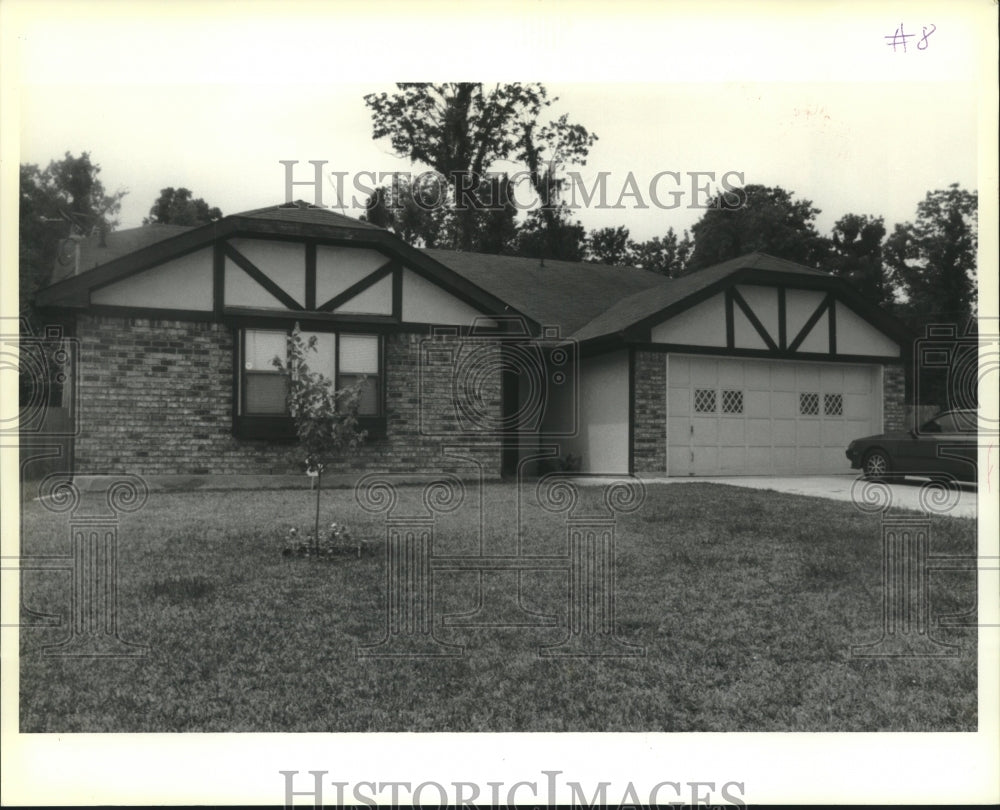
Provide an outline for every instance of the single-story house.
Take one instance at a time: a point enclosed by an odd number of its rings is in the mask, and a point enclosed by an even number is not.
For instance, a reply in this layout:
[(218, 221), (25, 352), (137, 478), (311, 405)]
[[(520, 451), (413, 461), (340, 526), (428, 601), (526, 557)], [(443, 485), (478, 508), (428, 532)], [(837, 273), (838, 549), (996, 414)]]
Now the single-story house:
[(674, 280), (642, 269), (415, 248), (383, 229), (325, 209), (292, 204), (239, 213), (200, 227), (153, 225), (88, 238), (61, 252), (65, 275), (40, 292), (36, 301), (79, 342), (80, 364), (75, 395), (80, 423), (73, 456), (77, 473), (173, 475), (287, 472), (294, 428), (285, 404), (286, 382), (270, 361), (284, 352), (284, 336), (296, 324), (317, 338), (316, 366), (342, 386), (365, 376), (359, 419), (370, 434), (362, 449), (334, 465), (339, 472), (374, 470), (421, 472), (478, 468), (489, 478), (498, 478), (544, 452), (578, 456), (583, 473), (677, 475), (848, 472), (844, 448), (854, 438), (903, 425), (904, 363), (910, 337), (902, 325), (834, 276), (758, 252)]

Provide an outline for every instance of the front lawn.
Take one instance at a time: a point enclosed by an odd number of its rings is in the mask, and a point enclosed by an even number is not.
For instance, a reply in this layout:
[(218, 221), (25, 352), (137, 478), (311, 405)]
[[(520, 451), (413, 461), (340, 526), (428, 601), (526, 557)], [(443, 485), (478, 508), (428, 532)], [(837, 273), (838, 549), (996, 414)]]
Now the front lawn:
[[(650, 486), (642, 509), (618, 518), (617, 621), (620, 638), (645, 648), (645, 657), (602, 659), (538, 657), (538, 647), (557, 643), (567, 632), (557, 627), (459, 628), (441, 625), (441, 615), (473, 610), (477, 601), (476, 572), (447, 571), (435, 573), (435, 626), (438, 639), (465, 647), (465, 658), (417, 659), (359, 659), (355, 650), (382, 637), (385, 623), (384, 523), (358, 507), (349, 489), (324, 492), (323, 519), (340, 521), (376, 545), (374, 556), (328, 560), (288, 559), (280, 556), (288, 526), (310, 527), (314, 495), (307, 491), (153, 493), (142, 511), (121, 518), (118, 630), (124, 639), (149, 645), (145, 659), (53, 658), (40, 650), (65, 638), (65, 628), (24, 627), (21, 632), (20, 725), (22, 732), (429, 731), (971, 731), (977, 726), (976, 643), (971, 629), (934, 628), (934, 637), (958, 645), (959, 657), (948, 659), (853, 659), (850, 647), (877, 639), (881, 632), (882, 567), (879, 519), (839, 502), (704, 483)], [(515, 554), (514, 485), (496, 484), (484, 491), (485, 547), (494, 554)], [(30, 501), (23, 508), (25, 555), (68, 554), (67, 520)], [(69, 573), (24, 572), (22, 602), (30, 610), (69, 615)], [(567, 621), (566, 574), (552, 571), (523, 574), (524, 605)], [(932, 617), (966, 611), (975, 606), (974, 576), (963, 571), (931, 574)], [(472, 554), (478, 549), (479, 513), (463, 507), (438, 523), (434, 554)], [(560, 515), (530, 511), (521, 539), (525, 554), (564, 554), (567, 533)], [(975, 524), (971, 519), (933, 518), (932, 554), (975, 554)], [(401, 489), (400, 506), (417, 508), (419, 489)], [(486, 600), (508, 600), (507, 577)]]

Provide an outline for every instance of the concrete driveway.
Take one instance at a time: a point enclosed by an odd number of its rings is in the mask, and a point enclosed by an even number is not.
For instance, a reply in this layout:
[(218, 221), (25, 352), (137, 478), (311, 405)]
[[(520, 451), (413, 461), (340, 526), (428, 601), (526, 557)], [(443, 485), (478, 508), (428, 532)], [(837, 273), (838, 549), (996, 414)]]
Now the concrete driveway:
[[(939, 487), (930, 488), (928, 479), (911, 478), (887, 484), (865, 482), (854, 475), (824, 475), (789, 477), (758, 476), (708, 477), (640, 477), (646, 486), (679, 485), (694, 483), (711, 483), (775, 491), (850, 502), (858, 500), (861, 508), (866, 505), (877, 508), (883, 503), (884, 494), (888, 491), (891, 497), (891, 507), (959, 517), (976, 518), (978, 513), (978, 499), (976, 486), (972, 484), (960, 484), (957, 488), (944, 491)], [(580, 478), (582, 484), (611, 482), (614, 478)]]

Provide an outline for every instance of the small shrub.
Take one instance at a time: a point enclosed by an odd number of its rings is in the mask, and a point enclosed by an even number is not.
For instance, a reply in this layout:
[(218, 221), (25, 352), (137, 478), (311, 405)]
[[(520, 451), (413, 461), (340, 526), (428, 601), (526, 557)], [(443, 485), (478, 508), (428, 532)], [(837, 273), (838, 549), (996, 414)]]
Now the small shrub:
[(330, 524), (325, 534), (317, 541), (311, 533), (302, 538), (294, 527), (289, 530), (282, 553), (284, 558), (297, 558), (330, 559), (344, 557), (354, 557), (359, 559), (363, 556), (370, 556), (374, 551), (363, 538), (355, 537), (347, 526), (335, 522)]

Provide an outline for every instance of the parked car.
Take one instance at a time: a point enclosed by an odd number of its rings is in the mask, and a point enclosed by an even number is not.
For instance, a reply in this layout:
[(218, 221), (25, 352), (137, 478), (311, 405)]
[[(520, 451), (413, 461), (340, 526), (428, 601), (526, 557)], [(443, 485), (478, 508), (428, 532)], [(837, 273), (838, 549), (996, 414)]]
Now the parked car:
[(849, 444), (846, 453), (852, 468), (861, 469), (867, 478), (886, 480), (907, 475), (913, 475), (970, 481), (977, 480), (977, 439), (978, 415), (975, 410), (952, 410), (939, 413), (916, 429), (905, 432), (890, 432), (856, 439)]

